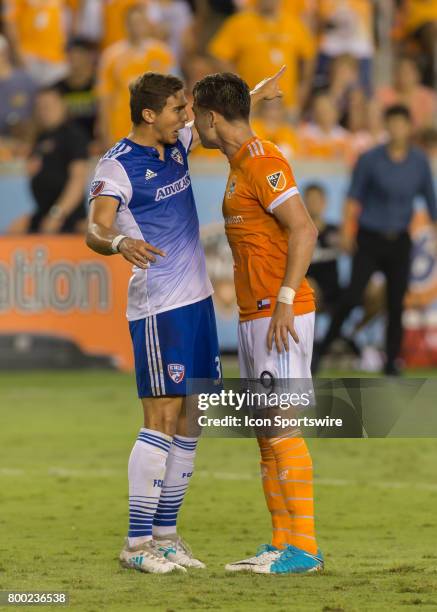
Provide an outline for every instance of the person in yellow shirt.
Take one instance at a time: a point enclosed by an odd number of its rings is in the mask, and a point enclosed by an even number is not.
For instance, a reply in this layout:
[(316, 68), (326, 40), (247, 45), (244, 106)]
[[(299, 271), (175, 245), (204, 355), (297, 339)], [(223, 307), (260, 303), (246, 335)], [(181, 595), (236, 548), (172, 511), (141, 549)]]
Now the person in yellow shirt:
[(258, 105), (257, 110), (257, 115), (251, 121), (251, 126), (256, 135), (262, 140), (268, 140), (274, 143), (288, 160), (293, 159), (296, 155), (298, 142), (296, 134), (292, 126), (286, 117), (286, 110), (281, 99), (277, 99), (270, 101), (265, 101)]
[(149, 8), (149, 4), (148, 0), (102, 0), (102, 35), (101, 46), (104, 49), (126, 38), (127, 34), (126, 25), (126, 17), (127, 13), (133, 6), (144, 5), (150, 20)]
[(298, 132), (298, 156), (307, 159), (315, 159), (345, 162), (349, 151), (349, 133), (338, 124), (338, 113), (329, 95), (321, 93), (317, 95), (313, 101), (312, 112), (312, 121), (302, 126)]
[(102, 144), (106, 147), (110, 146), (129, 132), (131, 122), (129, 110), (129, 84), (141, 74), (148, 71), (166, 73), (171, 72), (174, 65), (174, 58), (168, 46), (160, 41), (149, 37), (149, 24), (145, 8), (139, 4), (128, 10), (126, 18), (127, 39), (110, 46), (102, 53), (98, 76), (97, 93), (100, 113), (99, 122), (99, 131)]
[(65, 76), (67, 70), (65, 58), (65, 51), (66, 33), (64, 27), (63, 14), (69, 4), (64, 0), (5, 0), (3, 14), (6, 33), (18, 63), (22, 64), (35, 80), (42, 86), (51, 84)]
[[(281, 65), (287, 64), (287, 71), (282, 80), (281, 86), (285, 104), (290, 111), (297, 111), (309, 94), (314, 65), (315, 47), (314, 38), (301, 20), (295, 15), (281, 11), (281, 0), (256, 0), (254, 8), (236, 14), (227, 19), (209, 44), (209, 53), (216, 59), (220, 69), (235, 71), (252, 87), (266, 74), (277, 71)], [(299, 64), (302, 68), (300, 74)]]
[(321, 32), (320, 41), (320, 49), (317, 72), (317, 85), (321, 87), (329, 84), (329, 71), (332, 60), (341, 55), (347, 54), (357, 59), (359, 63), (360, 83), (369, 97), (372, 92), (372, 63), (374, 52), (374, 42), (373, 27), (374, 5), (370, 0), (318, 0), (318, 13), (319, 28)]
[(400, 8), (399, 19), (403, 36), (412, 39), (419, 46), (422, 57), (422, 62), (424, 66), (423, 77), (423, 83), (431, 88), (437, 86), (437, 69), (435, 55), (435, 42), (437, 38), (437, 0), (403, 0)]

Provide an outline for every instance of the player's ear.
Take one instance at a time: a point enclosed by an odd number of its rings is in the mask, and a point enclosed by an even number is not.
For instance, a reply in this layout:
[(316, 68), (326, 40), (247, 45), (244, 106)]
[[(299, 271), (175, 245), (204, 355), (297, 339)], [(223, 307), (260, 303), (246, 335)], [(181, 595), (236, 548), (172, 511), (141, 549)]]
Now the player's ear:
[(153, 110), (149, 109), (143, 109), (142, 112), (142, 117), (146, 124), (152, 124), (154, 123), (156, 118), (156, 114)]
[(208, 125), (211, 129), (212, 128), (217, 124), (218, 114), (214, 111), (210, 110), (209, 112), (208, 110), (208, 120), (209, 118)]

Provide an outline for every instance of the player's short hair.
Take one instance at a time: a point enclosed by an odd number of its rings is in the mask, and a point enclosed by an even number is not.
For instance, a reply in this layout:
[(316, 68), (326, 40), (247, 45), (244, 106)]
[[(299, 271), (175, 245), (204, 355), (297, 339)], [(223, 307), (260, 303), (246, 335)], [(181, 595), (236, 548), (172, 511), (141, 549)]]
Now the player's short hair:
[(411, 123), (412, 119), (410, 111), (407, 106), (400, 104), (395, 104), (390, 106), (385, 110), (384, 114), (384, 118), (386, 121), (394, 117), (402, 117)]
[(149, 109), (158, 114), (162, 111), (166, 104), (167, 98), (184, 88), (184, 84), (179, 78), (171, 75), (149, 72), (145, 72), (129, 85), (131, 120), (136, 125), (142, 124), (143, 120), (142, 113), (144, 109)]
[(196, 83), (193, 91), (194, 101), (196, 105), (202, 108), (220, 113), (227, 121), (244, 120), (248, 120), (250, 112), (250, 90), (248, 84), (238, 76), (232, 73), (216, 73), (205, 77)]

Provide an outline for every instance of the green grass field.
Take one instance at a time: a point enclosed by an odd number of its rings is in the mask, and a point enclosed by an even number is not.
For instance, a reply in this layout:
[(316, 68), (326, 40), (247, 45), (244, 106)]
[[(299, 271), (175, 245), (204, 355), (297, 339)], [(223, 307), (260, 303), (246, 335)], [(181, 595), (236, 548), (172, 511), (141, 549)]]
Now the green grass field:
[(254, 440), (204, 438), (200, 441), (195, 475), (181, 515), (180, 529), (198, 556), (208, 562), (208, 570), (158, 577), (121, 569), (117, 561), (127, 524), (127, 458), (141, 421), (132, 375), (96, 372), (0, 374), (0, 590), (68, 590), (72, 611), (167, 611), (182, 612), (194, 610), (259, 611), (327, 611), (407, 610), (414, 606), (437, 611), (437, 441), (432, 439), (309, 440), (315, 467), (316, 508), (319, 542), (326, 559), (326, 571), (320, 576), (284, 577), (225, 574), (224, 563), (252, 554), (258, 545), (269, 540), (269, 517), (265, 509), (258, 472), (257, 446)]

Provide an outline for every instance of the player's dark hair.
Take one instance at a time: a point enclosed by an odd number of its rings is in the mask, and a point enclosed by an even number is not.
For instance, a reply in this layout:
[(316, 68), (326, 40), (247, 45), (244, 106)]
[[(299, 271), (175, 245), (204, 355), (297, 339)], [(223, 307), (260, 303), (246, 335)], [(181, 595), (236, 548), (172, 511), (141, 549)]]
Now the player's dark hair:
[(177, 77), (158, 73), (146, 72), (129, 85), (130, 99), (131, 120), (136, 125), (141, 124), (143, 120), (142, 113), (143, 109), (149, 109), (159, 114), (166, 105), (167, 98), (181, 90), (184, 86), (183, 82)]
[(233, 73), (217, 73), (205, 77), (196, 83), (193, 90), (194, 102), (199, 107), (219, 113), (228, 121), (243, 120), (248, 120), (250, 112), (250, 91), (249, 87), (245, 81)]
[(410, 123), (412, 119), (410, 111), (407, 106), (400, 104), (390, 105), (385, 111), (384, 114), (384, 118), (386, 121), (394, 117), (402, 117), (409, 121)]
[(304, 191), (304, 195), (307, 195), (309, 192), (314, 191), (318, 192), (320, 195), (324, 196), (326, 195), (326, 191), (324, 187), (319, 183), (318, 183), (312, 182), (314, 183), (308, 183), (305, 188)]

